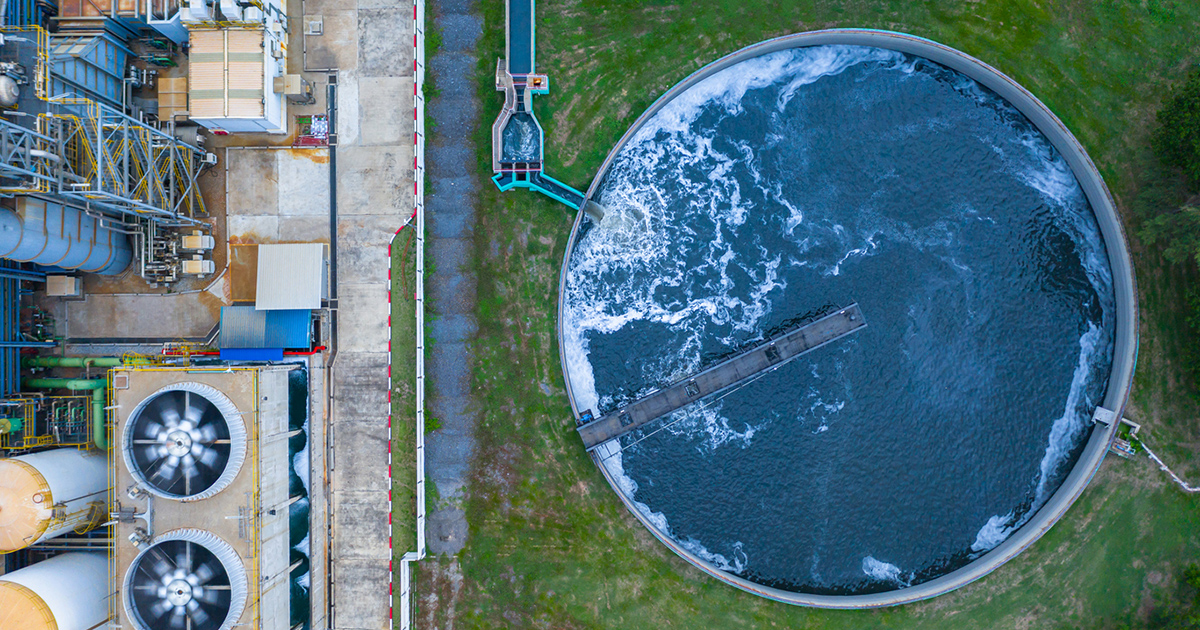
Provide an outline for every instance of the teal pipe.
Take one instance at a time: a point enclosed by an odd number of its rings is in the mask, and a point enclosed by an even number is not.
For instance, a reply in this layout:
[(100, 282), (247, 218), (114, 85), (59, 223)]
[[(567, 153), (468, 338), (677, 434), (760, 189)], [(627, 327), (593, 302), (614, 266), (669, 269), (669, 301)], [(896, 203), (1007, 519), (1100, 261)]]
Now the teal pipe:
[(93, 443), (99, 450), (107, 450), (109, 446), (107, 438), (105, 416), (105, 397), (106, 379), (77, 379), (55, 378), (32, 378), (23, 380), (24, 387), (35, 389), (65, 389), (73, 391), (80, 391), (91, 390), (93, 415), (92, 419)]

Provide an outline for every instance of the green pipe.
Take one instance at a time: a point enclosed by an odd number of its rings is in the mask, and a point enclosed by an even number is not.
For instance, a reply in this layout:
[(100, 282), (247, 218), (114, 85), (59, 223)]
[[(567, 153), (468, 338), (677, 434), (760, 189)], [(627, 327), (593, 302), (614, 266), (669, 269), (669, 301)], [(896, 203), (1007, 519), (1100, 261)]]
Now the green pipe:
[(124, 364), (123, 359), (115, 357), (61, 357), (39, 356), (31, 356), (22, 358), (22, 365), (27, 368), (40, 367), (118, 367)]
[(15, 418), (0, 418), (0, 435), (10, 433), (14, 433), (22, 429), (24, 424), (23, 419), (13, 417)]
[(106, 432), (105, 411), (105, 397), (106, 379), (77, 379), (55, 378), (33, 378), (22, 381), (26, 388), (41, 389), (66, 389), (74, 391), (92, 390), (92, 406), (93, 412), (92, 419), (93, 443), (99, 450), (107, 450), (109, 446)]

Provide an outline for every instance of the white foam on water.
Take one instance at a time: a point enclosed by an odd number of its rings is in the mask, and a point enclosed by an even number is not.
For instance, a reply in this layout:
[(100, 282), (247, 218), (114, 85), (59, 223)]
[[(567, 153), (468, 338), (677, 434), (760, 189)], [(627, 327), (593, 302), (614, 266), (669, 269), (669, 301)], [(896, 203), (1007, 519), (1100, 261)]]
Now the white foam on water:
[[(615, 333), (634, 322), (649, 321), (669, 326), (678, 333), (678, 353), (645, 361), (642, 373), (651, 380), (689, 373), (700, 363), (701, 339), (713, 337), (709, 325), (727, 326), (744, 336), (719, 339), (728, 345), (745, 341), (744, 333), (762, 334), (758, 323), (770, 312), (771, 294), (787, 288), (777, 271), (781, 258), (766, 259), (768, 252), (736, 251), (723, 235), (743, 225), (754, 208), (732, 173), (735, 167), (745, 168), (756, 188), (788, 210), (781, 227), (795, 245), (797, 257), (814, 248), (836, 247), (831, 264), (788, 257), (788, 266), (810, 266), (827, 275), (838, 275), (848, 263), (872, 255), (892, 242), (907, 242), (924, 252), (956, 241), (956, 216), (919, 229), (881, 217), (859, 221), (856, 234), (839, 225), (811, 225), (803, 209), (785, 198), (781, 183), (769, 181), (760, 171), (752, 147), (738, 145), (735, 157), (714, 149), (714, 130), (691, 128), (703, 110), (714, 107), (725, 116), (739, 115), (746, 92), (789, 80), (776, 105), (782, 111), (801, 87), (866, 61), (889, 62), (910, 74), (916, 62), (889, 51), (850, 47), (815, 47), (768, 54), (719, 72), (683, 92), (649, 120), (618, 155), (600, 193), (606, 217), (577, 242), (568, 265), (563, 317), (563, 353), (577, 408), (598, 411), (613, 400), (611, 393), (599, 397), (589, 356), (589, 336)], [(1075, 242), (1089, 278), (1102, 302), (1105, 320), (1111, 317), (1111, 277), (1096, 222), (1078, 209), (1085, 202), (1068, 166), (1040, 134), (1028, 134), (1008, 157), (999, 151), (1018, 177), (1060, 210), (1054, 217)], [(1055, 476), (1086, 427), (1091, 362), (1109, 351), (1108, 321), (1091, 325), (1080, 341), (1080, 357), (1063, 415), (1054, 422), (1040, 466), (1034, 506), (1017, 519), (1012, 514), (992, 516), (979, 530), (971, 550), (979, 552), (996, 547), (1044, 504)], [(672, 429), (700, 437), (707, 448), (750, 443), (759, 427), (732, 428), (716, 408), (699, 412)], [(654, 527), (671, 536), (666, 516), (635, 500), (638, 485), (625, 474), (618, 444), (601, 445), (602, 461), (620, 489)], [(915, 577), (870, 556), (863, 559), (864, 574), (907, 587)], [(735, 573), (745, 568), (744, 553), (730, 560), (691, 539), (679, 542), (698, 556)], [(684, 281), (698, 269), (686, 269), (682, 249), (705, 249), (706, 285), (691, 287)], [(987, 106), (1011, 107), (964, 76), (959, 87)], [(828, 431), (830, 418), (846, 403), (838, 401), (809, 410), (820, 423), (815, 432)], [(738, 268), (755, 283), (744, 298), (732, 294), (735, 285), (728, 272)], [(657, 294), (661, 287), (683, 287), (686, 298), (660, 305)], [(688, 218), (698, 216), (712, 222), (717, 229), (698, 231)], [(952, 258), (943, 258), (961, 275), (973, 272)], [(984, 220), (970, 207), (961, 211)]]
[(1040, 472), (1034, 503), (1039, 507), (1048, 499), (1047, 484), (1069, 454), (1074, 436), (1079, 435), (1086, 427), (1089, 415), (1080, 412), (1081, 403), (1085, 403), (1086, 389), (1093, 372), (1090, 363), (1101, 342), (1101, 329), (1089, 321), (1089, 329), (1080, 339), (1080, 353), (1063, 413), (1052, 425), (1048, 444), (1039, 466)]
[(1005, 515), (995, 515), (991, 517), (981, 530), (977, 534), (976, 538), (971, 547), (972, 551), (977, 552), (987, 551), (995, 547), (1005, 540), (1015, 530), (1014, 513), (1010, 512)]
[(732, 560), (719, 553), (711, 552), (698, 541), (692, 538), (679, 541), (682, 547), (723, 571), (735, 574), (741, 574), (749, 563), (743, 549), (741, 541), (732, 543), (734, 554)]
[(1094, 376), (1093, 362), (1109, 354), (1113, 342), (1105, 332), (1114, 311), (1112, 278), (1098, 225), (1087, 213), (1086, 200), (1073, 173), (1063, 157), (1055, 151), (1044, 136), (1030, 131), (1019, 135), (1019, 144), (1025, 151), (1025, 160), (1011, 159), (998, 149), (1022, 182), (1039, 192), (1047, 203), (1059, 210), (1053, 214), (1057, 227), (1067, 233), (1075, 245), (1087, 277), (1101, 303), (1102, 321), (1100, 326), (1091, 321), (1079, 340), (1080, 350), (1062, 415), (1053, 421), (1036, 480), (1033, 500), (1029, 508), (1017, 519), (1013, 513), (992, 516), (977, 535), (971, 549), (977, 553), (993, 549), (1026, 523), (1048, 500), (1055, 488), (1049, 485), (1058, 479), (1061, 467), (1065, 464), (1080, 436), (1085, 434), (1097, 401), (1087, 398)]
[(303, 588), (307, 590), (311, 590), (311, 571), (304, 573), (296, 579), (295, 583)]
[(606, 470), (615, 481), (620, 491), (628, 497), (638, 511), (662, 534), (678, 541), (682, 547), (721, 570), (737, 574), (741, 573), (749, 563), (740, 542), (732, 543), (736, 554), (732, 560), (721, 554), (709, 551), (701, 542), (693, 538), (681, 540), (673, 534), (666, 516), (660, 512), (653, 511), (647, 504), (638, 501), (634, 498), (638, 489), (638, 484), (624, 472), (621, 448), (616, 440), (610, 440), (597, 447), (596, 452)]
[(310, 541), (311, 533), (305, 535), (303, 540), (292, 548), (302, 553), (305, 557), (309, 557), (310, 553)]
[(978, 533), (972, 547), (973, 552), (985, 552), (997, 546), (1028, 521), (1048, 500), (1053, 489), (1049, 485), (1068, 458), (1078, 436), (1085, 432), (1090, 418), (1085, 409), (1095, 407), (1087, 398), (1086, 391), (1093, 374), (1091, 363), (1099, 350), (1107, 351), (1101, 328), (1089, 321), (1088, 329), (1080, 339), (1080, 352), (1062, 415), (1053, 422), (1045, 451), (1040, 463), (1033, 502), (1020, 518), (1014, 521), (1013, 513), (992, 516)]
[(712, 75), (685, 90), (656, 113), (635, 135), (634, 140), (639, 141), (654, 137), (658, 132), (677, 133), (686, 132), (705, 107), (716, 104), (731, 116), (740, 113), (742, 99), (749, 90), (760, 89), (773, 85), (786, 75), (793, 77), (781, 93), (777, 105), (782, 111), (800, 86), (813, 83), (825, 76), (836, 75), (855, 65), (870, 61), (898, 61), (903, 57), (898, 53), (875, 48), (848, 46), (820, 46), (779, 51), (741, 62)]
[(864, 574), (876, 580), (894, 583), (901, 587), (910, 587), (913, 576), (909, 575), (907, 580), (899, 567), (893, 564), (879, 560), (871, 556), (865, 556), (862, 561), (862, 570)]
[[(309, 482), (310, 471), (309, 466), (309, 448), (307, 440), (305, 446), (294, 454), (292, 461), (293, 469), (301, 481), (306, 493), (310, 491)], [(305, 435), (307, 435), (307, 420), (305, 426)]]
[(665, 425), (666, 431), (674, 435), (702, 436), (701, 450), (711, 452), (728, 443), (734, 443), (744, 448), (749, 446), (756, 432), (762, 429), (766, 422), (757, 426), (746, 424), (739, 430), (729, 425), (729, 421), (721, 412), (721, 403), (709, 405), (692, 405), (676, 412), (676, 417), (663, 421), (671, 423)]

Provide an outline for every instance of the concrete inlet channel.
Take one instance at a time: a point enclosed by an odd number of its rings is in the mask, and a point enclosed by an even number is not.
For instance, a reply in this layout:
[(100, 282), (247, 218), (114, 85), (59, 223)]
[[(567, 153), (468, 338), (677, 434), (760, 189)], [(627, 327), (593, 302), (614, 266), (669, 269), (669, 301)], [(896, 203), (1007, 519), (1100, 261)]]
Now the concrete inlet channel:
[[(1026, 117), (1048, 140), (1069, 166), (1096, 218), (1112, 273), (1112, 289), (1115, 295), (1115, 328), (1112, 363), (1103, 397), (1091, 417), (1080, 455), (1056, 491), (1002, 542), (949, 573), (913, 585), (880, 592), (839, 595), (794, 592), (757, 583), (720, 568), (683, 545), (657, 526), (620, 487), (613, 473), (602, 462), (623, 448), (614, 438), (620, 435), (619, 410), (580, 428), (593, 459), (632, 514), (671, 550), (714, 578), (763, 597), (792, 604), (828, 608), (868, 608), (890, 606), (935, 597), (983, 577), (1037, 541), (1066, 512), (1087, 486), (1113, 441), (1129, 395), (1137, 353), (1137, 292), (1123, 227), (1112, 198), (1097, 169), (1075, 137), (1045, 105), (1010, 78), (980, 60), (933, 41), (901, 33), (853, 29), (837, 29), (796, 34), (762, 42), (719, 59), (690, 76), (660, 97), (625, 133), (599, 169), (582, 203), (595, 202), (601, 185), (619, 153), (652, 118), (680, 94), (733, 65), (765, 55), (796, 48), (833, 45), (871, 47), (923, 58), (962, 74), (1000, 96)], [(570, 263), (585, 215), (579, 212), (566, 251), (560, 285), (558, 338), (567, 388), (576, 417), (589, 421), (591, 411), (581, 407), (565, 354), (564, 316)], [(591, 435), (583, 430), (603, 422), (611, 430)], [(684, 395), (678, 402), (687, 404), (701, 397)], [(690, 380), (685, 378), (674, 385), (683, 386)]]

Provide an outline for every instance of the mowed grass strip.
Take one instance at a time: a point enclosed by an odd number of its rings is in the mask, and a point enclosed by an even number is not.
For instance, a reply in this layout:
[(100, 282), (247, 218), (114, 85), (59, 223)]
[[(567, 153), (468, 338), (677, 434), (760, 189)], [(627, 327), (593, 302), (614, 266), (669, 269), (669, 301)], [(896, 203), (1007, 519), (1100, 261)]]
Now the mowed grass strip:
[(416, 393), (415, 284), (415, 230), (405, 228), (393, 242), (391, 255), (392, 269), (391, 307), (392, 361), (391, 372), (392, 452), (392, 528), (394, 556), (396, 560), (409, 551), (416, 551)]
[[(482, 417), (467, 509), (471, 536), (458, 558), (428, 560), (419, 576), (419, 619), (424, 627), (487, 628), (1094, 628), (1147, 625), (1176, 598), (1180, 573), (1200, 553), (1200, 498), (1180, 494), (1147, 460), (1107, 459), (1086, 493), (1053, 530), (1019, 557), (973, 585), (926, 602), (876, 611), (821, 611), (773, 603), (718, 583), (668, 552), (624, 508), (578, 443), (564, 391), (555, 332), (559, 270), (572, 222), (564, 207), (527, 191), (501, 194), (488, 185), (482, 187), (477, 238), (479, 293), (476, 386)], [(1200, 416), (1181, 352), (1196, 340), (1181, 337), (1183, 285), (1196, 280), (1194, 271), (1169, 267), (1137, 239), (1136, 211), (1151, 211), (1143, 194), (1155, 176), (1146, 146), (1155, 111), (1169, 83), (1200, 57), (1200, 3), (1047, 2), (902, 2), (782, 3), (745, 0), (682, 3), (580, 0), (538, 3), (538, 65), (551, 76), (552, 93), (534, 104), (547, 130), (547, 172), (583, 190), (615, 141), (655, 98), (690, 73), (718, 57), (769, 37), (828, 27), (867, 27), (909, 32), (956, 47), (1006, 72), (1048, 104), (1083, 142), (1111, 186), (1129, 226), (1142, 301), (1142, 349), (1129, 416), (1144, 422), (1147, 441), (1196, 477)], [(480, 180), (490, 175), (488, 131), (501, 99), (489, 91), (496, 57), (503, 55), (503, 3), (484, 2), (485, 31), (480, 43), (479, 92), (485, 104), (477, 135)]]

